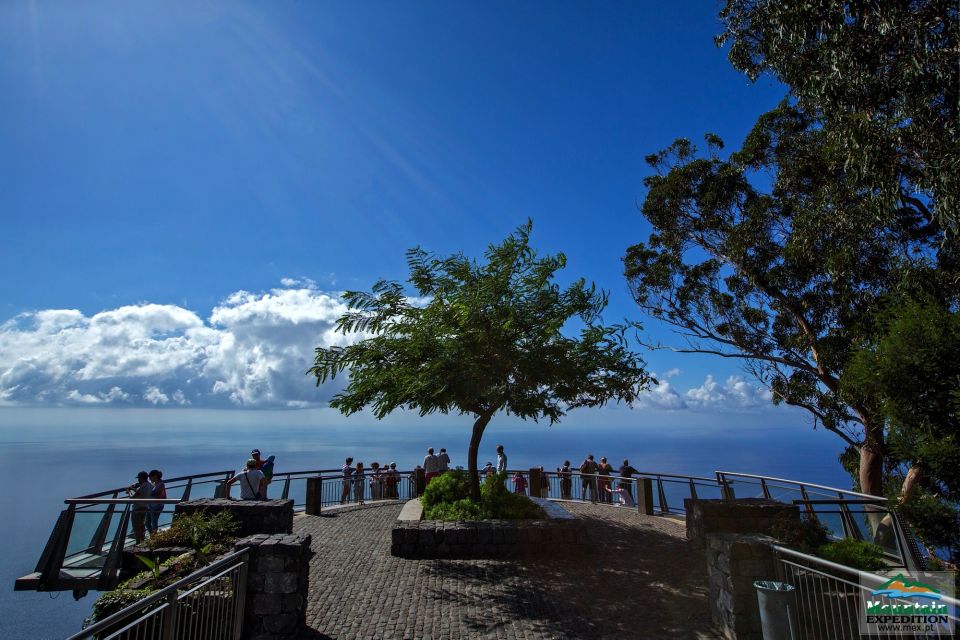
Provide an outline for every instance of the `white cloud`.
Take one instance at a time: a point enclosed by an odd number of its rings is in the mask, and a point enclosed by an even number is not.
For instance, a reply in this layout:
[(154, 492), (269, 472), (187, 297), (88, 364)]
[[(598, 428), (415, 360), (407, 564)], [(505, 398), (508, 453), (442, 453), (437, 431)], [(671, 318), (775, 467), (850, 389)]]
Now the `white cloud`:
[(674, 367), (659, 375), (658, 378), (667, 379), (680, 375), (681, 371), (679, 368)]
[(689, 406), (702, 409), (719, 409), (738, 410), (758, 408), (770, 404), (771, 400), (771, 394), (769, 390), (749, 383), (740, 376), (734, 375), (729, 376), (723, 385), (714, 380), (713, 375), (708, 375), (700, 387), (689, 389), (686, 393), (686, 400)]
[(330, 386), (319, 389), (305, 372), (312, 365), (315, 346), (346, 345), (356, 338), (335, 333), (334, 321), (347, 309), (337, 296), (320, 292), (311, 280), (285, 278), (283, 287), (260, 293), (236, 291), (216, 306), (206, 320), (190, 310), (174, 305), (144, 304), (125, 306), (87, 316), (76, 310), (46, 310), (22, 314), (0, 325), (0, 402), (17, 405), (116, 404), (151, 406), (214, 406), (301, 407), (322, 406), (333, 392)]
[(639, 406), (643, 408), (673, 410), (686, 408), (686, 404), (678, 392), (665, 380), (660, 380), (659, 384), (640, 396), (639, 402)]

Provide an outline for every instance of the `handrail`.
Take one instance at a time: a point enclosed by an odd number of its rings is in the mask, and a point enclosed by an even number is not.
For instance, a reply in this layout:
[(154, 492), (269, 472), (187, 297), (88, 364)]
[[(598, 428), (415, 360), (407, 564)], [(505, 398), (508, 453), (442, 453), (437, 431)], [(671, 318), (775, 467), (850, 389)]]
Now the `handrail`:
[(115, 504), (178, 504), (183, 501), (178, 498), (116, 498), (112, 499), (100, 498), (88, 499), (73, 498), (69, 499), (65, 499), (64, 503), (70, 505), (85, 504), (83, 505)]
[[(779, 554), (798, 560), (801, 560), (811, 565), (815, 565), (848, 575), (853, 574), (857, 576), (858, 580), (865, 580), (879, 586), (891, 578), (882, 576), (869, 572), (860, 570), (815, 556), (810, 555), (785, 547), (778, 545), (772, 545), (773, 550)], [(960, 600), (941, 594), (941, 600), (955, 607), (960, 607)]]
[[(130, 610), (140, 611), (169, 597), (171, 593), (176, 594), (182, 586), (190, 584), (198, 580), (219, 572), (223, 575), (236, 567), (239, 561), (244, 561), (249, 550), (245, 548), (234, 552), (161, 589), (96, 623), (71, 636), (66, 640), (78, 640), (91, 637), (96, 633), (112, 626), (129, 615)], [(224, 567), (228, 567), (221, 572)], [(221, 576), (217, 575), (214, 579)]]
[[(174, 483), (182, 481), (192, 481), (197, 479), (208, 478), (218, 476), (223, 476), (235, 473), (235, 470), (226, 470), (224, 471), (203, 473), (164, 479), (164, 483), (168, 485)], [(96, 498), (103, 495), (125, 491), (129, 485), (121, 487), (76, 497), (77, 500)]]
[(876, 496), (817, 484), (800, 481), (761, 475), (724, 471), (716, 471), (717, 475), (725, 479), (728, 476), (734, 477), (749, 478), (771, 482), (779, 482), (811, 488), (819, 489), (858, 497), (871, 500), (875, 502), (885, 502), (888, 500), (881, 496)]

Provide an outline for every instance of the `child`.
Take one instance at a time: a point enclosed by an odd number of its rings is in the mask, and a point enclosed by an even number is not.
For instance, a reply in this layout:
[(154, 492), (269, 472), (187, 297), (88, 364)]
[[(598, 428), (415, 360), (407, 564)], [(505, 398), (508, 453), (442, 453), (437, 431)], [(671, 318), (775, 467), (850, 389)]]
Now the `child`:
[(525, 477), (520, 473), (516, 473), (513, 477), (512, 481), (513, 481), (515, 493), (524, 494), (526, 493), (527, 481)]

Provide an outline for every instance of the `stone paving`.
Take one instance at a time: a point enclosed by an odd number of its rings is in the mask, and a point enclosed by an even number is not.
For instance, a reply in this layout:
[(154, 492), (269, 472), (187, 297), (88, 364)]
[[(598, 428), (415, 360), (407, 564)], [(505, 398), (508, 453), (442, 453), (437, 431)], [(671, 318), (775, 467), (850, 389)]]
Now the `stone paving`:
[(384, 504), (338, 510), (319, 516), (301, 516), (295, 519), (294, 532), (312, 535), (310, 583), (305, 640), (399, 638), (445, 640), (477, 638), (532, 640), (562, 638), (592, 639), (621, 638), (714, 639), (710, 627), (703, 556), (686, 542), (683, 521), (640, 515), (626, 508), (576, 503), (562, 503), (571, 513), (587, 522), (592, 544), (584, 556), (513, 560), (419, 560), (395, 558), (390, 555), (390, 532), (401, 505)]

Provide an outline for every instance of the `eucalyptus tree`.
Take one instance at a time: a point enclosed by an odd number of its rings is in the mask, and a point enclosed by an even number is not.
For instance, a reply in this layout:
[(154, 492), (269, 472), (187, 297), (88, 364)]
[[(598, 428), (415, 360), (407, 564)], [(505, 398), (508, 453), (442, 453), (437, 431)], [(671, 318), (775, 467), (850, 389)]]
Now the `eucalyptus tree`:
[(741, 361), (773, 394), (774, 401), (802, 407), (859, 454), (859, 486), (868, 493), (882, 495), (888, 423), (876, 402), (863, 394), (845, 394), (840, 382), (849, 360), (882, 330), (877, 315), (890, 305), (894, 292), (935, 291), (946, 305), (955, 304), (956, 237), (914, 208), (885, 206), (886, 195), (848, 178), (851, 168), (814, 116), (787, 102), (761, 117), (740, 150), (723, 159), (719, 154), (723, 141), (708, 135), (705, 155), (683, 138), (647, 160), (656, 171), (644, 181), (648, 191), (641, 210), (654, 229), (647, 242), (629, 247), (625, 259), (625, 273), (640, 309), (674, 327), (683, 340), (676, 351), (705, 353)]
[(785, 84), (798, 106), (817, 117), (830, 143), (847, 162), (847, 178), (877, 191), (892, 205), (912, 208), (956, 230), (960, 197), (960, 6), (955, 0), (872, 1), (868, 0), (807, 0), (801, 1), (727, 0), (719, 15), (725, 29), (716, 41), (727, 46), (731, 64), (754, 79), (767, 72)]
[[(481, 263), (460, 254), (440, 258), (418, 247), (407, 252), (409, 281), (420, 301), (412, 300), (398, 281), (378, 281), (369, 292), (348, 291), (343, 297), (350, 309), (337, 321), (337, 330), (344, 334), (357, 333), (368, 336), (353, 345), (316, 348), (315, 365), (309, 370), (319, 385), (348, 369), (350, 383), (329, 403), (347, 416), (369, 406), (379, 420), (400, 407), (418, 411), (421, 416), (437, 412), (467, 414), (474, 418), (468, 458), (472, 498), (479, 500), (477, 456), (484, 430), (497, 412), (556, 423), (571, 408), (600, 406), (612, 401), (631, 403), (651, 381), (641, 358), (629, 350), (625, 336), (628, 325), (604, 326), (600, 318), (609, 295), (580, 279), (562, 289), (553, 278), (567, 264), (563, 253), (539, 258), (528, 242), (533, 224), (529, 221), (501, 242), (488, 248)], [(572, 321), (581, 324), (578, 338), (568, 335)]]

